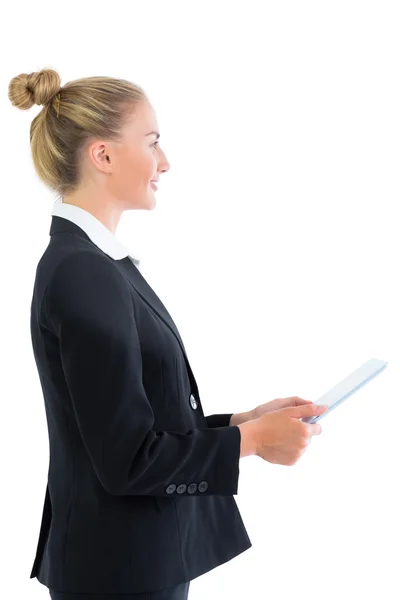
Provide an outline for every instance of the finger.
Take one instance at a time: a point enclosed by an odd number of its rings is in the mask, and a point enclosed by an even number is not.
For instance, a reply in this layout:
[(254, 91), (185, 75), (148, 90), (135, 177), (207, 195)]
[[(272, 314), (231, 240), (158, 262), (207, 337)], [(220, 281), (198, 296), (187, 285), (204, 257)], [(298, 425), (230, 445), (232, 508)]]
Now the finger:
[(313, 403), (309, 403), (311, 404), (306, 404), (289, 408), (285, 410), (287, 410), (291, 416), (298, 418), (306, 417), (311, 416), (317, 416), (322, 414), (330, 407), (327, 405), (317, 405)]
[(322, 429), (320, 424), (318, 423), (314, 423), (316, 424), (309, 424), (308, 427), (309, 435), (311, 436), (315, 435), (319, 435), (322, 433)]
[(306, 400), (300, 397), (294, 397), (294, 405), (296, 406), (300, 406), (304, 405), (313, 404), (313, 402), (308, 400)]

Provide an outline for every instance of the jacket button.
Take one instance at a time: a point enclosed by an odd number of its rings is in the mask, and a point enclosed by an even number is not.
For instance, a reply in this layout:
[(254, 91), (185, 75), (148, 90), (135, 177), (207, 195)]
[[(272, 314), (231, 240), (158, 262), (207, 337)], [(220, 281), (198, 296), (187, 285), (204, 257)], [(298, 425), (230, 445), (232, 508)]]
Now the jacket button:
[(170, 484), (166, 489), (166, 493), (170, 494), (174, 493), (176, 489), (176, 485), (174, 484)]
[(193, 409), (196, 410), (197, 406), (197, 403), (195, 398), (192, 393), (190, 397), (190, 403)]
[(180, 484), (177, 488), (177, 490), (176, 490), (178, 494), (181, 494), (185, 492), (187, 488), (188, 487), (184, 484)]
[(187, 490), (189, 494), (193, 494), (197, 489), (197, 484), (195, 483), (193, 483), (188, 486)]
[(199, 491), (202, 492), (206, 491), (208, 487), (208, 483), (205, 481), (203, 481), (199, 483), (198, 488)]

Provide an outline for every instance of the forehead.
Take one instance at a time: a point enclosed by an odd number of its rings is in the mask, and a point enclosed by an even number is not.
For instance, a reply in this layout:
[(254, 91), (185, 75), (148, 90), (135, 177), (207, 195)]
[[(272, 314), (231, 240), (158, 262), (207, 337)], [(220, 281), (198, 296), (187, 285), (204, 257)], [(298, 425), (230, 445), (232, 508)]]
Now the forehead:
[(132, 112), (130, 113), (127, 124), (127, 129), (132, 132), (135, 132), (141, 135), (145, 135), (151, 131), (159, 131), (157, 118), (154, 110), (149, 101), (146, 100), (136, 104)]

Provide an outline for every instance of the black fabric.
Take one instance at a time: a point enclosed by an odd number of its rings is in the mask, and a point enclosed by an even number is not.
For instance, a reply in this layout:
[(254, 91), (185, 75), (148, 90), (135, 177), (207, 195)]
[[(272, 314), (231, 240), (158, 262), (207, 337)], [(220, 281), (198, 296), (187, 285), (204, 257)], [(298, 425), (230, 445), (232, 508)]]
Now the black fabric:
[(230, 413), (228, 414), (217, 414), (206, 416), (208, 427), (222, 427), (229, 426), (230, 420), (233, 414), (234, 413)]
[(78, 594), (62, 593), (51, 590), (49, 590), (51, 600), (188, 600), (189, 596), (188, 595), (190, 584), (190, 582), (186, 582), (170, 588), (156, 592), (154, 592), (139, 594)]
[(228, 425), (231, 414), (204, 416), (198, 388), (177, 328), (164, 305), (129, 258), (114, 260), (100, 250), (78, 226), (67, 219), (53, 216), (50, 242), (38, 264), (31, 307), (31, 330), (34, 355), (43, 392), (49, 437), (50, 459), (39, 539), (31, 575), (48, 587), (61, 592), (117, 594), (156, 592), (187, 582), (237, 556), (252, 546), (233, 496), (238, 493), (240, 445), (240, 428)]

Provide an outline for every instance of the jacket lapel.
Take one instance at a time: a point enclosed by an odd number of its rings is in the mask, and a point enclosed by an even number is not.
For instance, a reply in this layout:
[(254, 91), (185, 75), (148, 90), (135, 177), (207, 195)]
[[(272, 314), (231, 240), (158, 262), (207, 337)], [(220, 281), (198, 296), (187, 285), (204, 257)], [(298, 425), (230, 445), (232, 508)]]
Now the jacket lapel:
[[(110, 259), (122, 266), (124, 270), (129, 272), (129, 281), (143, 300), (159, 317), (172, 332), (175, 336), (182, 350), (190, 377), (192, 387), (194, 388), (199, 401), (199, 395), (197, 385), (189, 363), (185, 348), (181, 337), (175, 324), (166, 308), (147, 282), (129, 256), (122, 259), (116, 260), (110, 257)], [(50, 236), (56, 233), (67, 232), (78, 235), (86, 240), (95, 247), (99, 249), (97, 245), (92, 241), (82, 228), (71, 221), (57, 216), (53, 216), (50, 229)]]

